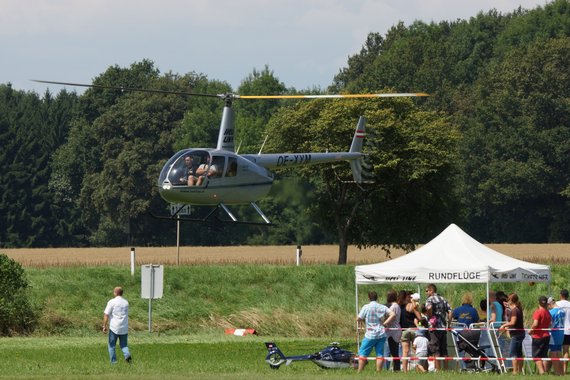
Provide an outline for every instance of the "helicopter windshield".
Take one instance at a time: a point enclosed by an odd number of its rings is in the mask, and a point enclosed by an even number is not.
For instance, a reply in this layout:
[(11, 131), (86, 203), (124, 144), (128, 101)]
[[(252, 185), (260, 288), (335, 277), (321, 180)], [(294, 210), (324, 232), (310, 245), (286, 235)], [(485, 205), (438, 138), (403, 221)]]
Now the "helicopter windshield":
[(198, 179), (199, 177), (197, 172), (202, 164), (208, 162), (210, 156), (207, 151), (197, 150), (187, 150), (182, 152), (182, 154), (176, 157), (168, 173), (168, 181), (174, 186), (182, 186), (197, 185)]
[(163, 184), (167, 177), (175, 161), (179, 159), (180, 157), (181, 156), (190, 151), (187, 149), (178, 152), (168, 160), (161, 171), (158, 182), (159, 187)]

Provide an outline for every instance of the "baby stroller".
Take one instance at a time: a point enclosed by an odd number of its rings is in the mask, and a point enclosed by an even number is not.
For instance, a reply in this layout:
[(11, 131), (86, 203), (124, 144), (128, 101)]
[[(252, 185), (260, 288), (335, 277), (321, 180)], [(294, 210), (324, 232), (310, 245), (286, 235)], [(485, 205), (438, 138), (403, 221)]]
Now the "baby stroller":
[(500, 372), (495, 360), (487, 360), (490, 358), (483, 349), (479, 347), (479, 343), (481, 335), (481, 330), (467, 329), (460, 330), (453, 330), (451, 331), (457, 342), (457, 348), (460, 353), (465, 352), (469, 358), (464, 361), (465, 367), (463, 370), (471, 372)]

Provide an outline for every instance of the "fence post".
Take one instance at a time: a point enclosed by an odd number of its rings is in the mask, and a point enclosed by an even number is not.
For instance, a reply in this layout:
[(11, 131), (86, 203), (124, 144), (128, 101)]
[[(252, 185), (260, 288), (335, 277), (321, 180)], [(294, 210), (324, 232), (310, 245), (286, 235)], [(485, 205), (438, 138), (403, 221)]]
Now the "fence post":
[(134, 276), (135, 274), (135, 248), (133, 247), (131, 247), (130, 255), (131, 269), (131, 275)]

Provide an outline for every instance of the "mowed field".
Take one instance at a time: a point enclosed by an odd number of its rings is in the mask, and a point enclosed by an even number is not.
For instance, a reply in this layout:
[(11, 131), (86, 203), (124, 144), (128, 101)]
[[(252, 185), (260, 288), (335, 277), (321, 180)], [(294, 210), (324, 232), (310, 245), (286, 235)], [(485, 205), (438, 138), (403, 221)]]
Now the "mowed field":
[[(149, 263), (169, 265), (176, 264), (179, 258), (181, 265), (258, 263), (259, 264), (296, 264), (296, 246), (290, 246), (238, 246), (216, 247), (180, 247), (179, 256), (176, 247), (136, 247), (136, 266)], [(131, 247), (116, 247), (114, 248), (47, 248), (25, 249), (0, 249), (0, 253), (6, 254), (26, 267), (76, 266), (129, 265)], [(565, 264), (570, 262), (570, 244), (488, 244), (489, 247), (507, 255), (524, 260), (543, 263)], [(338, 246), (334, 245), (302, 246), (302, 264), (337, 263), (338, 257)], [(360, 249), (351, 245), (348, 252), (348, 264), (365, 264), (388, 260), (385, 251), (379, 248)], [(406, 253), (401, 250), (393, 249), (390, 257), (395, 258)]]

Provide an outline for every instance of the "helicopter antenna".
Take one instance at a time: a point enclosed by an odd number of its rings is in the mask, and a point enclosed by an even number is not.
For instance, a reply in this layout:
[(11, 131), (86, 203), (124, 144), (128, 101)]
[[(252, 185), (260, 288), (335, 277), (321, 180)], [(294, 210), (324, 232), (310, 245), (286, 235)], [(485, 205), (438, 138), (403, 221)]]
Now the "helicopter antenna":
[(269, 134), (267, 134), (263, 142), (258, 154), (259, 155), (261, 154), (267, 140), (269, 136)]
[(241, 147), (241, 145), (243, 141), (243, 139), (241, 140), (240, 141), (235, 153), (238, 154)]

